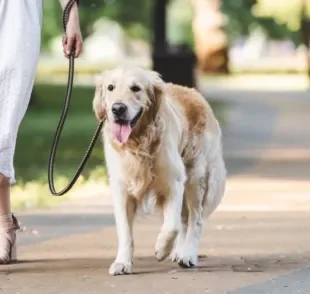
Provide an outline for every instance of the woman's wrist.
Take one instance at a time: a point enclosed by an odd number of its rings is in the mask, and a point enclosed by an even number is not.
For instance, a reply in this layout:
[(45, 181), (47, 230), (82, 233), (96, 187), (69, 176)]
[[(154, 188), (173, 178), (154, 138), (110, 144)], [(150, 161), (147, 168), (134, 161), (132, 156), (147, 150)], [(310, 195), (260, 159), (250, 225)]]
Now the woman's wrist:
[(69, 16), (69, 20), (72, 19), (78, 21), (79, 21), (79, 17), (77, 4), (76, 3), (72, 6)]
[[(77, 22), (79, 21), (79, 17), (78, 10), (77, 1), (74, 1), (76, 2), (72, 5), (69, 15), (69, 20), (77, 21)], [(70, 0), (59, 0), (59, 1), (61, 5), (63, 10), (65, 8), (69, 1)]]
[[(59, 0), (60, 4), (63, 10), (65, 8), (69, 1), (70, 0)], [(78, 9), (77, 5), (78, 1), (76, 0), (72, 7), (72, 11), (76, 10)]]

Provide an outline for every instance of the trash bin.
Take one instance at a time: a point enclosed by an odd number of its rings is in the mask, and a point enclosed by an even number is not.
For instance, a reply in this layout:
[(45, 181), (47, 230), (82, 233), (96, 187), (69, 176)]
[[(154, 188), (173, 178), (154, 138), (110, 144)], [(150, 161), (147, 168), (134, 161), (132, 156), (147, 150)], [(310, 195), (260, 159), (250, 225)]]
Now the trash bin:
[(156, 51), (156, 49), (153, 53), (153, 69), (161, 74), (165, 82), (169, 82), (189, 87), (195, 87), (195, 74), (196, 56), (188, 46), (184, 45), (179, 45), (177, 46), (168, 46), (164, 49), (166, 50)]

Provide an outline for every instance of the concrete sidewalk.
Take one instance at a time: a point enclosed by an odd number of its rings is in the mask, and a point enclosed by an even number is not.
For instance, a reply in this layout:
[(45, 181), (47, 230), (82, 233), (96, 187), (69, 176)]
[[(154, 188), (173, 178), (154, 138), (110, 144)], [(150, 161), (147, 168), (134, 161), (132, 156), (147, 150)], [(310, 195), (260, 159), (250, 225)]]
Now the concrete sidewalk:
[[(134, 267), (134, 275), (128, 276), (112, 277), (108, 275), (108, 269), (116, 253), (117, 243), (114, 227), (93, 233), (74, 235), (51, 240), (35, 245), (23, 247), (20, 253), (22, 262), (16, 265), (5, 266), (0, 268), (0, 293), (86, 293), (210, 293), (225, 293), (272, 279), (310, 265), (310, 254), (309, 250), (310, 238), (309, 212), (216, 212), (205, 225), (202, 239), (200, 264), (198, 268), (188, 270), (182, 269), (169, 261), (158, 263), (154, 256), (154, 245), (160, 225), (159, 219), (152, 217), (138, 217), (135, 228), (136, 255)], [(241, 292), (249, 294), (257, 292)]]

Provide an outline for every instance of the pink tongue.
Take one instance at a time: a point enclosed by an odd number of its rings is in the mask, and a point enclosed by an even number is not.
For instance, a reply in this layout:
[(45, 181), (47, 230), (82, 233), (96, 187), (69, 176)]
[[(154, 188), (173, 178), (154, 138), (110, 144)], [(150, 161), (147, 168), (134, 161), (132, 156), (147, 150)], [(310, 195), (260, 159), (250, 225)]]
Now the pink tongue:
[(114, 122), (112, 126), (112, 131), (115, 138), (121, 143), (125, 143), (128, 139), (130, 135), (132, 130), (129, 124), (127, 125), (122, 125)]

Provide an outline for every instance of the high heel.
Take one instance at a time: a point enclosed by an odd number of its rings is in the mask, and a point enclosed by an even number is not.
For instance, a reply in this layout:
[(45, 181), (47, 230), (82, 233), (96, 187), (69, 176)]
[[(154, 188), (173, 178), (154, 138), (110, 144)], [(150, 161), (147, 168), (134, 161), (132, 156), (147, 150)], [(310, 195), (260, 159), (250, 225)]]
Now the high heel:
[(20, 227), (18, 222), (16, 218), (13, 214), (11, 214), (4, 216), (0, 216), (0, 224), (1, 222), (12, 223), (6, 228), (0, 228), (0, 265), (2, 264), (6, 264), (15, 263), (17, 260), (16, 236), (16, 232)]

